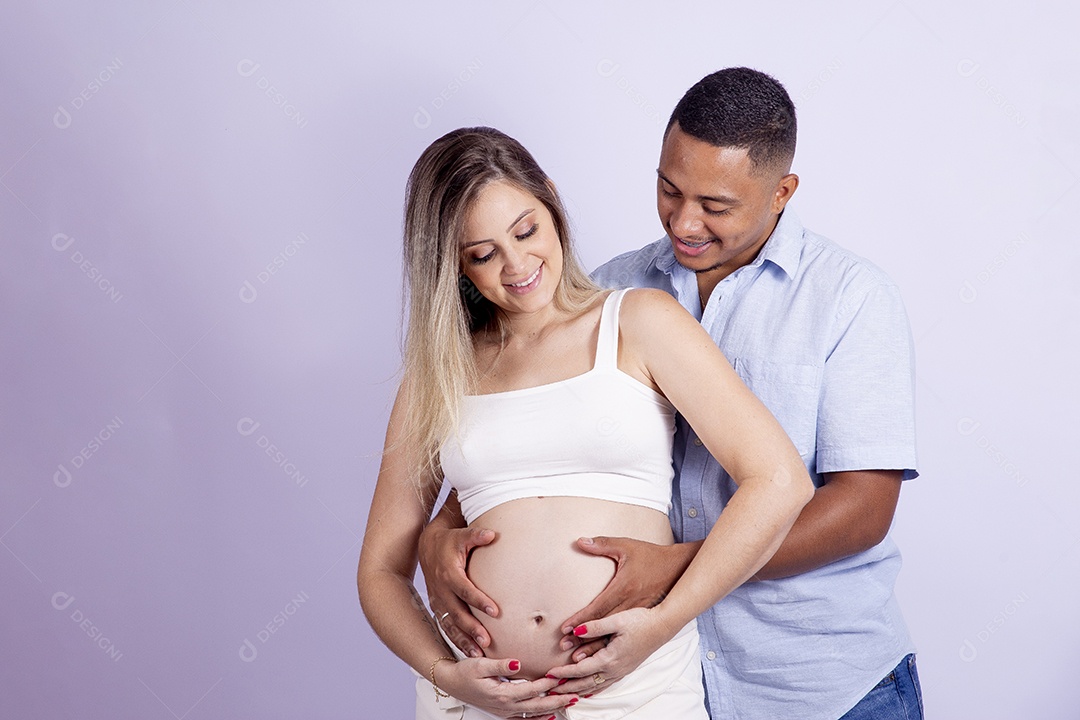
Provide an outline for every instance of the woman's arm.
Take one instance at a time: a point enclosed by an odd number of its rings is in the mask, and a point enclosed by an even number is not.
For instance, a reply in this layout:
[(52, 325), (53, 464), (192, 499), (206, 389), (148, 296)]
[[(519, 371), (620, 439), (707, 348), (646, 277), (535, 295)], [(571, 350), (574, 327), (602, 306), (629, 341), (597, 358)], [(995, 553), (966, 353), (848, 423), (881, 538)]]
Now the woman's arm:
[(663, 600), (652, 608), (630, 610), (580, 626), (574, 631), (585, 639), (614, 633), (613, 641), (591, 658), (551, 671), (558, 677), (582, 677), (599, 672), (609, 680), (624, 676), (683, 626), (756, 573), (776, 551), (801, 510), (813, 495), (813, 484), (796, 449), (773, 416), (739, 378), (704, 329), (668, 294), (652, 290), (633, 290), (623, 298), (620, 325), (620, 368), (662, 392), (696, 430), (707, 448), (739, 486), (685, 572)]
[[(422, 676), (430, 680), (432, 664), (440, 657), (453, 657), (411, 581), (416, 570), (418, 537), (431, 511), (437, 488), (436, 480), (431, 476), (420, 484), (414, 482), (416, 462), (415, 449), (404, 447), (401, 441), (401, 424), (408, 393), (403, 382), (390, 417), (382, 462), (370, 510), (359, 562), (357, 580), (361, 606), (371, 626), (386, 646)], [(441, 661), (435, 667), (435, 678), (440, 688), (458, 699), (497, 715), (551, 712), (568, 704), (573, 695), (536, 698), (555, 686), (557, 681), (546, 679), (525, 683), (501, 683), (497, 677), (512, 675), (517, 669), (516, 660), (479, 658), (459, 661)]]
[(361, 605), (370, 625), (390, 649), (423, 676), (435, 659), (441, 656), (452, 656), (418, 595), (412, 582), (418, 537), (430, 511), (437, 487), (434, 477), (426, 478), (424, 484), (416, 483), (410, 468), (416, 466), (416, 458), (400, 445), (402, 420), (407, 399), (404, 382), (395, 401), (388, 425), (382, 462), (368, 517), (359, 563), (357, 580)]

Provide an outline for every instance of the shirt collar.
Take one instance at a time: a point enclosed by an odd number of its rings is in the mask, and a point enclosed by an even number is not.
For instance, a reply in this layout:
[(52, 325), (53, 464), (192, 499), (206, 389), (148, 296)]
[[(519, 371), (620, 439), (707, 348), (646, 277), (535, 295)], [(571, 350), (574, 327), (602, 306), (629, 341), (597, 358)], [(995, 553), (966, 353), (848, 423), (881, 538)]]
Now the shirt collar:
[[(792, 209), (785, 209), (781, 214), (777, 224), (772, 233), (756, 257), (749, 265), (754, 266), (760, 265), (767, 261), (779, 267), (789, 278), (793, 278), (798, 267), (801, 251), (801, 241), (804, 230), (803, 225)], [(673, 275), (677, 268), (682, 268), (678, 264), (669, 238), (665, 237), (656, 243), (657, 248), (653, 263), (656, 268), (668, 275)]]

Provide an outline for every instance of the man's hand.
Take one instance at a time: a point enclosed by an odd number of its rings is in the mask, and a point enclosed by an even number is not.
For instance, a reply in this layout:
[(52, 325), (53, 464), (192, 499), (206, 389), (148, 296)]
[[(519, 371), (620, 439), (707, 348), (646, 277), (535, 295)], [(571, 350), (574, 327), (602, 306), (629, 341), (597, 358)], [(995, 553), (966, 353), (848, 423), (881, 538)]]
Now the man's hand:
[[(665, 546), (627, 538), (596, 537), (578, 539), (578, 547), (586, 553), (610, 558), (616, 562), (616, 574), (601, 593), (588, 605), (563, 623), (562, 630), (564, 635), (559, 646), (564, 650), (571, 650), (580, 640), (573, 635), (573, 628), (589, 621), (607, 617), (615, 613), (632, 608), (650, 608), (659, 603), (672, 588), (696, 554), (701, 542), (670, 545)], [(607, 638), (598, 638), (585, 643), (571, 656), (575, 662), (595, 653), (606, 645)]]
[(490, 636), (469, 610), (470, 605), (493, 617), (498, 617), (498, 608), (494, 601), (476, 587), (467, 576), (466, 571), (469, 554), (475, 547), (487, 545), (496, 540), (496, 532), (486, 529), (449, 527), (447, 522), (439, 521), (437, 516), (422, 532), (418, 545), (419, 560), (426, 583), (430, 607), (447, 636), (463, 653), (474, 658), (483, 656), (483, 648), (490, 646)]

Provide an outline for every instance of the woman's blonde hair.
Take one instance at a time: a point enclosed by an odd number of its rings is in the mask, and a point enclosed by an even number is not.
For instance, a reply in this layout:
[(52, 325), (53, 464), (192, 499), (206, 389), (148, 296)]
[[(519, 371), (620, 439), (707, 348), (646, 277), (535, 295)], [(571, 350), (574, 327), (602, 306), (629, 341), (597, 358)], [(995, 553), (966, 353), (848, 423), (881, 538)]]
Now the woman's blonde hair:
[(563, 270), (553, 298), (557, 308), (572, 312), (583, 311), (598, 291), (577, 260), (573, 250), (566, 212), (555, 187), (532, 156), (518, 141), (491, 127), (457, 128), (432, 143), (422, 154), (409, 175), (404, 216), (404, 272), (409, 314), (405, 343), (404, 382), (408, 391), (402, 438), (422, 466), (416, 468), (418, 485), (428, 485), (421, 480), (442, 477), (438, 461), (439, 447), (456, 429), (461, 398), (475, 388), (477, 372), (472, 336), (476, 332), (493, 332), (505, 338), (505, 329), (499, 308), (481, 295), (462, 273), (461, 239), (467, 215), (483, 188), (495, 181), (505, 181), (539, 199), (549, 211), (563, 251)]

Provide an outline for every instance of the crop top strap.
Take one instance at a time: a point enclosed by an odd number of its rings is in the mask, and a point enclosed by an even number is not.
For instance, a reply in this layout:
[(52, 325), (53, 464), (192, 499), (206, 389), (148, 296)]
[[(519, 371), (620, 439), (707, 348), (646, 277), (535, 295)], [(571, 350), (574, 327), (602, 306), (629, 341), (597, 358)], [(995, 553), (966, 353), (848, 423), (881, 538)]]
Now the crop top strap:
[(611, 292), (605, 300), (601, 313), (600, 324), (596, 351), (595, 368), (617, 368), (618, 348), (619, 313), (622, 298), (629, 287)]

